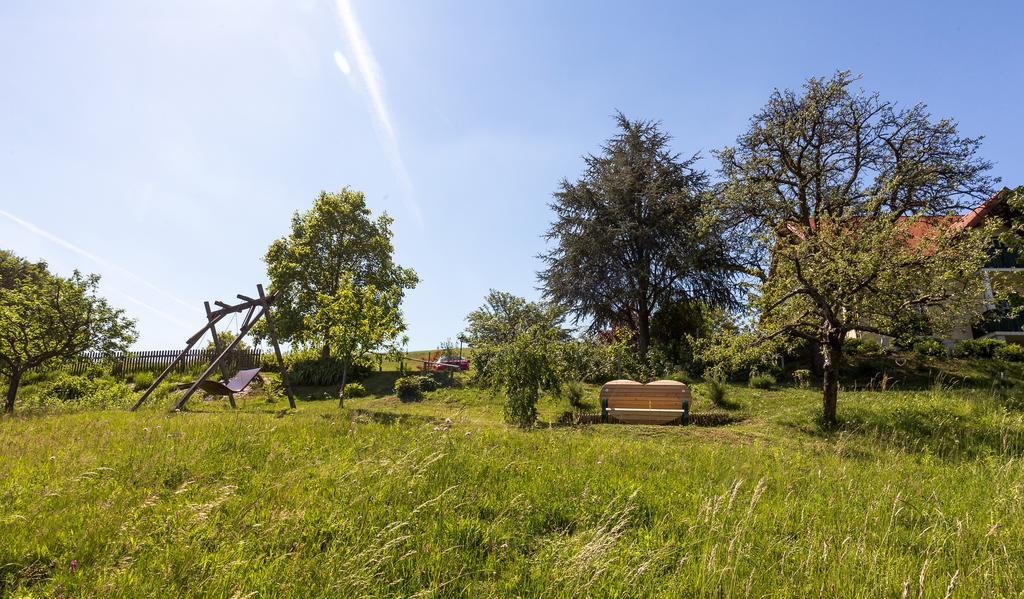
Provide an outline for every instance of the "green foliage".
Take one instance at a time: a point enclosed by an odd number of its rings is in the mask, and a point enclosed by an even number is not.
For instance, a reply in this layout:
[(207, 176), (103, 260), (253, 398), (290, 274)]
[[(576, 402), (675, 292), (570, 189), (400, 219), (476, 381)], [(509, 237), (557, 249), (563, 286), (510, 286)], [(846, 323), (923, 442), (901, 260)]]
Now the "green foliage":
[(963, 340), (956, 342), (953, 348), (953, 355), (957, 357), (978, 358), (992, 358), (997, 350), (1005, 345), (1005, 342), (994, 339), (974, 339), (970, 340)]
[(366, 387), (362, 383), (356, 382), (346, 384), (343, 390), (345, 397), (356, 398), (366, 397), (368, 394)]
[(403, 400), (411, 400), (420, 398), (422, 396), (421, 379), (422, 377), (413, 375), (399, 378), (395, 381), (394, 387), (396, 395)]
[(843, 342), (843, 352), (851, 356), (880, 357), (890, 354), (888, 349), (872, 339), (864, 338), (846, 338)]
[(993, 353), (994, 358), (1007, 362), (1024, 362), (1024, 347), (1019, 344), (1011, 343), (1007, 343), (995, 349)]
[(704, 384), (705, 390), (711, 402), (718, 407), (727, 407), (730, 405), (726, 398), (727, 392), (727, 388), (725, 384), (722, 380), (714, 378), (708, 378)]
[(132, 385), (136, 391), (141, 391), (146, 389), (153, 384), (156, 378), (157, 374), (151, 371), (142, 371), (134, 373), (131, 377), (130, 376)]
[(918, 354), (923, 356), (938, 357), (944, 356), (948, 353), (945, 346), (941, 342), (936, 339), (930, 338), (922, 339), (913, 344), (913, 351)]
[(505, 395), (505, 421), (523, 428), (533, 426), (537, 416), (536, 406), (541, 390), (557, 391), (560, 387), (561, 374), (564, 370), (558, 359), (558, 348), (562, 335), (559, 329), (538, 325), (534, 325), (519, 333), (509, 342), (489, 347), (492, 352), (485, 380), (492, 388), (503, 390)]
[(592, 333), (623, 326), (634, 332), (641, 356), (649, 347), (651, 318), (665, 307), (679, 300), (698, 299), (710, 304), (729, 304), (733, 298), (727, 247), (722, 235), (723, 224), (707, 207), (708, 175), (696, 167), (699, 156), (682, 159), (668, 147), (670, 138), (655, 121), (631, 121), (620, 113), (615, 117), (619, 132), (605, 143), (600, 154), (584, 156), (586, 166), (583, 176), (575, 182), (563, 180), (551, 206), (556, 218), (545, 236), (554, 247), (542, 256), (546, 267), (539, 275), (547, 298), (589, 323)]
[(705, 379), (712, 378), (724, 381), (755, 370), (766, 372), (775, 368), (780, 356), (785, 354), (794, 343), (791, 339), (782, 338), (764, 339), (751, 332), (734, 333), (723, 329), (710, 338), (694, 339), (695, 361), (694, 365)]
[(405, 289), (412, 289), (419, 282), (415, 272), (394, 263), (391, 226), (393, 220), (385, 213), (373, 220), (362, 192), (345, 188), (335, 194), (322, 191), (309, 211), (293, 214), (290, 234), (272, 243), (265, 256), (272, 290), (280, 294), (275, 306), (275, 323), (280, 339), (309, 343), (315, 342), (332, 351), (336, 341), (329, 330), (333, 322), (325, 314), (336, 310), (340, 291), (342, 303), (348, 301), (344, 287), (348, 285), (357, 289), (371, 288), (391, 294), (388, 308), (397, 309)]
[(664, 376), (664, 379), (671, 380), (683, 383), (688, 385), (692, 385), (694, 381), (694, 378), (684, 371), (674, 371)]
[(577, 381), (568, 381), (562, 385), (562, 393), (568, 402), (571, 408), (578, 410), (584, 409), (586, 406), (585, 397), (586, 393), (583, 384)]
[(980, 274), (994, 230), (991, 223), (978, 228), (962, 227), (949, 213), (977, 206), (978, 198), (991, 193), (990, 163), (978, 157), (981, 139), (961, 137), (951, 119), (933, 120), (922, 104), (906, 109), (855, 87), (856, 78), (844, 71), (826, 79), (810, 78), (800, 91), (775, 91), (733, 146), (717, 152), (724, 181), (716, 194), (736, 236), (737, 258), (758, 281), (751, 298), (760, 337), (790, 336), (818, 343), (822, 349), (824, 420), (836, 422), (837, 375), (842, 359), (842, 341), (851, 330), (899, 336), (908, 311), (918, 311), (927, 329), (939, 335), (974, 315), (983, 287)]
[(491, 289), (485, 298), (483, 305), (468, 314), (466, 318), (468, 324), (464, 337), (473, 348), (474, 376), (479, 380), (486, 380), (489, 376), (488, 367), (498, 347), (511, 342), (532, 327), (540, 327), (556, 331), (559, 341), (569, 341), (569, 332), (563, 328), (564, 311), (552, 305), (542, 302), (531, 302), (509, 293)]
[(0, 249), (0, 375), (7, 379), (8, 391), (3, 411), (12, 413), (21, 377), (30, 369), (47, 367), (59, 360), (68, 360), (85, 351), (111, 352), (126, 349), (135, 339), (134, 321), (125, 317), (123, 310), (111, 308), (106, 300), (96, 295), (100, 278), (96, 275), (83, 275), (77, 271), (67, 278), (50, 273), (45, 262), (33, 263)]
[(93, 392), (96, 388), (96, 384), (89, 378), (84, 376), (72, 375), (64, 373), (59, 373), (50, 381), (48, 394), (57, 399), (64, 401), (70, 401), (79, 400)]
[(809, 387), (811, 378), (811, 371), (806, 369), (797, 369), (792, 372), (793, 378), (798, 387), (805, 389)]
[(418, 385), (421, 391), (427, 392), (434, 391), (438, 388), (439, 385), (437, 380), (434, 376), (426, 375), (421, 375), (416, 377)]
[(772, 389), (776, 386), (777, 382), (776, 378), (770, 374), (753, 371), (750, 373), (749, 380), (749, 386), (754, 389), (768, 390)]
[[(333, 386), (340, 385), (343, 377), (346, 373), (346, 365), (342, 358), (336, 357), (330, 357), (324, 358), (319, 351), (312, 349), (305, 349), (291, 352), (283, 356), (289, 380), (293, 385), (306, 386)], [(371, 371), (369, 365), (358, 361), (355, 366), (349, 367), (347, 377), (353, 379), (362, 379)], [(275, 358), (271, 355), (264, 355), (261, 367), (268, 371), (277, 371), (278, 367)]]
[[(307, 325), (300, 338), (311, 346), (325, 347), (329, 343), (342, 362), (341, 385), (345, 386), (349, 367), (365, 360), (373, 353), (385, 349), (394, 355), (398, 350), (405, 325), (399, 306), (403, 293), (402, 288), (396, 285), (380, 289), (371, 284), (361, 285), (349, 275), (344, 275), (332, 297), (321, 293), (318, 303), (318, 310), (306, 315)], [(345, 395), (341, 394), (339, 405), (343, 405)]]
[[(236, 338), (236, 333), (230, 331), (222, 330), (217, 332), (217, 341), (222, 351)], [(250, 346), (244, 338), (235, 346), (236, 350), (240, 351), (250, 349)], [(205, 348), (208, 351), (215, 351), (217, 348), (217, 344), (211, 339), (207, 344)]]

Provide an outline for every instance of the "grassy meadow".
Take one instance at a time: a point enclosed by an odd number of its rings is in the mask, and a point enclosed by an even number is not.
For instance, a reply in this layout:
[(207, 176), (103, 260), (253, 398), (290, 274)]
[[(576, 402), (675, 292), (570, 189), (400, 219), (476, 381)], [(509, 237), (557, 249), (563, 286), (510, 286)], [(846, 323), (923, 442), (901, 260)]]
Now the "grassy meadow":
[[(14, 596), (526, 596), (846, 596), (980, 597), (1024, 595), (1024, 413), (1015, 410), (1012, 393), (936, 385), (918, 390), (846, 391), (840, 398), (841, 427), (824, 432), (816, 423), (820, 392), (813, 389), (758, 390), (729, 387), (730, 411), (711, 405), (697, 384), (694, 410), (698, 426), (556, 425), (569, 405), (557, 396), (542, 399), (542, 426), (526, 432), (503, 424), (501, 398), (471, 387), (440, 389), (415, 402), (402, 402), (388, 393), (393, 373), (384, 372), (367, 381), (372, 397), (350, 400), (339, 410), (331, 389), (304, 389), (296, 412), (270, 390), (255, 390), (232, 412), (223, 401), (193, 401), (185, 413), (167, 413), (174, 392), (163, 388), (151, 406), (136, 414), (114, 409), (62, 413), (32, 412), (0, 420), (0, 592)], [(587, 388), (596, 411), (597, 387)]]

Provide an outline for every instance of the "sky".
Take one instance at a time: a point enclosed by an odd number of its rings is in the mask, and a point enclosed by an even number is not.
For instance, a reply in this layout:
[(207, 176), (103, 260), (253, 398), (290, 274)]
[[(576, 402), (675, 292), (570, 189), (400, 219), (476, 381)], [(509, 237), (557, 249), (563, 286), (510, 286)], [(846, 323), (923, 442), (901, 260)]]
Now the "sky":
[(349, 187), (365, 192), (371, 209), (394, 216), (396, 260), (418, 272), (421, 282), (404, 303), (411, 349), (434, 347), (464, 330), (466, 316), (492, 287), (536, 299), (543, 235), (552, 218), (548, 204), (561, 179), (579, 177), (585, 155), (614, 133), (613, 114), (660, 121), (680, 154), (702, 153), (701, 167), (715, 171), (711, 151), (733, 142), (775, 88), (797, 88), (805, 79), (847, 69), (862, 75), (861, 86), (903, 105), (925, 102), (936, 117), (954, 117), (966, 136), (986, 135), (982, 151), (1007, 186), (1024, 185), (1024, 2), (713, 2), (285, 0), (66, 1), (3, 0), (0, 14), (0, 246), (66, 274), (76, 269), (102, 275), (101, 292), (138, 321), (138, 349), (175, 349), (204, 323), (203, 301), (255, 294), (255, 284), (268, 282), (262, 257), (271, 241), (287, 234), (292, 213), (307, 209), (320, 191)]

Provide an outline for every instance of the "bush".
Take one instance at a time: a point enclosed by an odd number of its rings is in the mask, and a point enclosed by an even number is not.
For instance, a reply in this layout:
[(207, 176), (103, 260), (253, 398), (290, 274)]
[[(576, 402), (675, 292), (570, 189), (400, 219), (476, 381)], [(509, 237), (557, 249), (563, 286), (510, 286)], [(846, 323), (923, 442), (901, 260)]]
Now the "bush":
[(715, 405), (721, 407), (727, 407), (728, 403), (726, 400), (726, 387), (723, 380), (713, 378), (706, 381), (705, 384), (706, 391), (711, 402)]
[(147, 371), (135, 373), (132, 377), (132, 382), (133, 386), (136, 391), (143, 391), (153, 384), (156, 378), (156, 373)]
[(1014, 343), (1006, 343), (1000, 347), (996, 348), (993, 355), (996, 359), (1007, 362), (1024, 362), (1024, 346)]
[(805, 388), (809, 387), (811, 376), (811, 371), (807, 369), (800, 369), (793, 371), (792, 376), (794, 380), (800, 388)]
[(582, 384), (576, 381), (571, 381), (563, 384), (563, 392), (571, 407), (577, 409), (582, 409), (586, 407), (584, 400), (585, 396), (585, 390)]
[[(291, 352), (284, 356), (284, 360), (290, 383), (299, 386), (331, 386), (341, 384), (344, 367), (343, 361), (335, 357), (322, 358), (318, 350), (303, 350)], [(354, 364), (348, 369), (347, 380), (357, 381), (369, 375), (372, 369), (366, 364)], [(274, 357), (268, 356), (262, 360), (262, 368), (277, 370), (278, 366)]]
[(432, 375), (422, 375), (416, 377), (420, 391), (427, 392), (436, 390), (439, 386), (437, 381)]
[(1005, 345), (1005, 343), (1001, 341), (993, 339), (978, 339), (976, 340), (963, 340), (956, 343), (953, 349), (953, 355), (957, 357), (968, 358), (992, 358), (996, 350)]
[(367, 390), (364, 385), (358, 382), (346, 384), (343, 390), (343, 396), (347, 398), (355, 398), (366, 397), (368, 394)]
[(749, 387), (756, 389), (768, 390), (774, 388), (777, 383), (776, 379), (773, 375), (765, 373), (751, 372), (749, 379)]
[(924, 356), (939, 357), (947, 355), (946, 347), (939, 341), (933, 338), (928, 338), (917, 341), (913, 346), (913, 351), (918, 354)]
[(665, 380), (671, 380), (683, 383), (688, 385), (692, 385), (694, 381), (692, 377), (688, 375), (685, 371), (677, 370), (665, 376)]
[(48, 389), (48, 395), (57, 399), (64, 401), (72, 401), (79, 400), (89, 395), (95, 391), (96, 385), (91, 379), (83, 376), (70, 375), (65, 373), (59, 373), (51, 382)]
[(395, 382), (394, 387), (396, 395), (401, 399), (406, 400), (410, 400), (420, 398), (422, 394), (420, 384), (420, 376), (407, 376), (399, 378)]
[(93, 379), (83, 376), (69, 375), (61, 372), (45, 387), (43, 393), (25, 402), (27, 409), (58, 413), (85, 410), (125, 409), (134, 403), (136, 395), (131, 385), (108, 378)]
[(848, 355), (854, 356), (875, 357), (881, 357), (888, 354), (889, 350), (877, 342), (870, 339), (858, 338), (846, 338), (843, 344), (843, 352)]

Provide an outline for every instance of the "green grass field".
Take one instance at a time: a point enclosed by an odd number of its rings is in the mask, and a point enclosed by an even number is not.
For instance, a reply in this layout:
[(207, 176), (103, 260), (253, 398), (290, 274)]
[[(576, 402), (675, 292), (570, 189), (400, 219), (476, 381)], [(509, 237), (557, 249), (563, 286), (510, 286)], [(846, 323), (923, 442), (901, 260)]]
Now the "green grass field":
[[(286, 401), (267, 392), (253, 393), (233, 413), (221, 402), (194, 401), (189, 412), (168, 415), (169, 392), (141, 414), (113, 410), (0, 418), (0, 588), (5, 595), (32, 596), (586, 596), (1020, 596), (1024, 589), (1024, 414), (1003, 407), (1013, 401), (987, 390), (933, 390), (846, 392), (840, 397), (841, 428), (824, 433), (817, 425), (818, 397), (816, 390), (758, 391), (731, 386), (729, 396), (739, 404), (724, 426), (547, 425), (527, 432), (502, 424), (500, 398), (473, 388), (440, 389), (411, 404), (383, 394), (352, 401), (341, 411), (327, 389), (303, 389), (297, 412), (285, 413)], [(545, 397), (540, 414), (549, 424), (569, 408), (559, 398)], [(706, 401), (698, 384), (695, 413), (723, 413)], [(388, 372), (367, 381), (369, 389), (386, 393)]]

